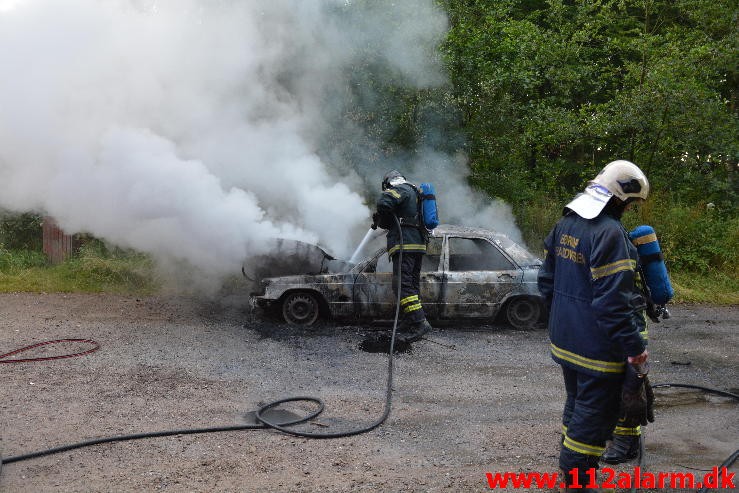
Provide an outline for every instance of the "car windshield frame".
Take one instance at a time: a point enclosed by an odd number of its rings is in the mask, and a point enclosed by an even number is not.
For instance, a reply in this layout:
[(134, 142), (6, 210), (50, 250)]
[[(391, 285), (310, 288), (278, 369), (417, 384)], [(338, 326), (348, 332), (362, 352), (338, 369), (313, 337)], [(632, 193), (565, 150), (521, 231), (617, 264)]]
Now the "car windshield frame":
[(362, 260), (349, 270), (349, 273), (356, 274), (361, 274), (372, 261), (382, 255), (382, 254), (386, 254), (387, 247), (383, 247), (374, 251), (373, 253)]
[(490, 240), (497, 245), (521, 268), (527, 268), (540, 267), (544, 262), (538, 257), (537, 257), (524, 246), (501, 234), (495, 234), (490, 237)]

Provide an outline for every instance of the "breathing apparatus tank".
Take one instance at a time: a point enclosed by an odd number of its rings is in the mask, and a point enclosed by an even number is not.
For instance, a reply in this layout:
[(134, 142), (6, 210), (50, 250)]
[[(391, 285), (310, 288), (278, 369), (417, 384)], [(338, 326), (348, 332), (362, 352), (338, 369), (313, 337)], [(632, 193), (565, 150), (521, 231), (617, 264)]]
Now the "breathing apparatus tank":
[(642, 225), (637, 227), (629, 233), (629, 237), (632, 242), (637, 248), (644, 278), (644, 282), (648, 288), (650, 297), (654, 304), (659, 305), (663, 305), (670, 301), (674, 295), (674, 291), (670, 281), (664, 259), (655, 231), (651, 226), (646, 225)]
[(434, 230), (439, 224), (439, 219), (434, 186), (430, 183), (420, 183), (420, 195), (421, 201), (420, 206), (421, 210), (422, 222), (424, 226), (427, 230)]

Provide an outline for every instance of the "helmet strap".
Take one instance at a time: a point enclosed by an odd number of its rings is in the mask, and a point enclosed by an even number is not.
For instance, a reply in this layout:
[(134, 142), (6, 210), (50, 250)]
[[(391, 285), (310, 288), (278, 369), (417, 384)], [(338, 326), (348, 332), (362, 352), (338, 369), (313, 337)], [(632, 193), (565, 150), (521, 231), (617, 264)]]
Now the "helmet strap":
[(623, 201), (616, 197), (617, 196), (612, 196), (604, 208), (603, 212), (616, 219), (620, 220), (625, 212), (626, 207), (632, 200), (632, 198), (628, 198), (627, 201)]

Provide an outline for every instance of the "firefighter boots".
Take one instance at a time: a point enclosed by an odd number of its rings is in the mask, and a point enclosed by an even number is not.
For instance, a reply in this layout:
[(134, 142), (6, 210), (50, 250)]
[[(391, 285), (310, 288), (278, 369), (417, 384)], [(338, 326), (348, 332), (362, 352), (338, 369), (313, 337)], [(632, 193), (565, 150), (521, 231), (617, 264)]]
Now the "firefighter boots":
[(413, 331), (409, 335), (404, 337), (403, 340), (406, 342), (415, 342), (420, 340), (426, 334), (433, 328), (425, 318), (422, 321), (412, 326)]
[(631, 460), (637, 457), (639, 452), (639, 436), (623, 435), (614, 435), (613, 440), (611, 444), (604, 453), (601, 458), (602, 461), (609, 464), (620, 464)]

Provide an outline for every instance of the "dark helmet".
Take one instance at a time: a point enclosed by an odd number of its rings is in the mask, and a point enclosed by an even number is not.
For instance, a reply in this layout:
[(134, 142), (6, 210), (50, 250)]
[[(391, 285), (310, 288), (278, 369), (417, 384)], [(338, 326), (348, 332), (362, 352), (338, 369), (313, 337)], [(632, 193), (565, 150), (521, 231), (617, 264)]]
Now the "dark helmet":
[(405, 180), (404, 176), (397, 170), (391, 170), (384, 175), (382, 182), (382, 191), (386, 190), (391, 187), (390, 182), (395, 179), (399, 178)]

